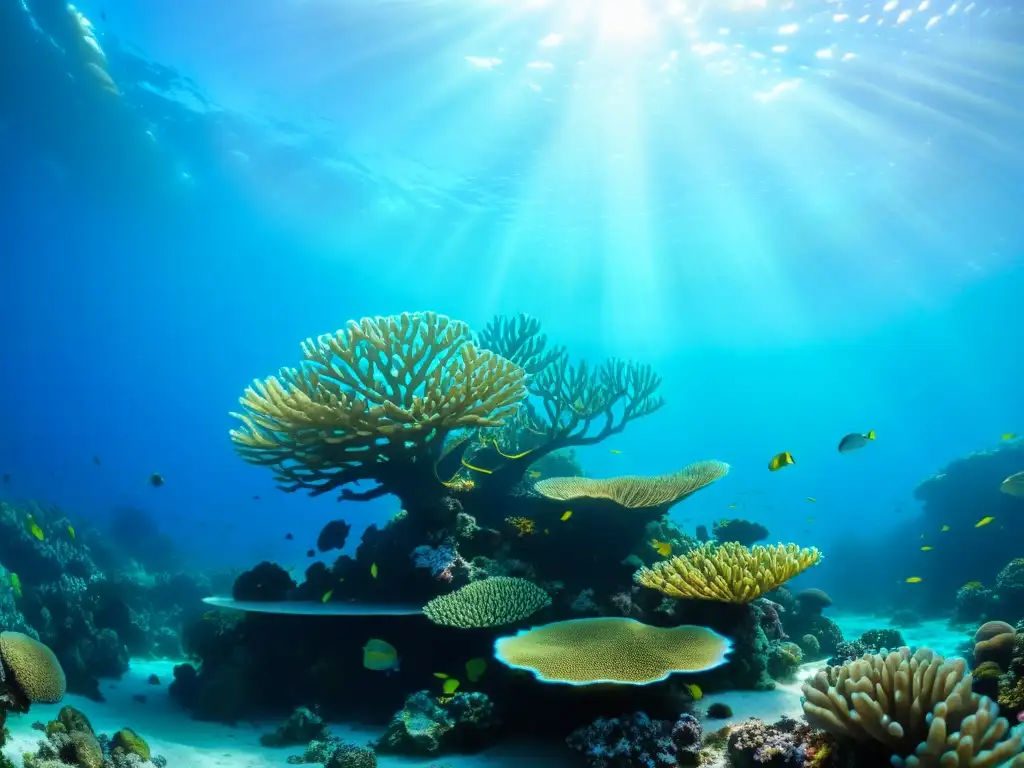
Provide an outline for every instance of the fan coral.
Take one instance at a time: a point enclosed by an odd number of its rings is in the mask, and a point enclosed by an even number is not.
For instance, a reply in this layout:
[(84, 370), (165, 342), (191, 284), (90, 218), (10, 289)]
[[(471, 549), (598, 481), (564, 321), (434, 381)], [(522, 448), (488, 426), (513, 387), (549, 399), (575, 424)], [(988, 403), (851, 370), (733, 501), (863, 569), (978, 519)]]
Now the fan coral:
[(561, 621), (522, 631), (513, 636), (499, 638), (494, 645), (495, 657), (507, 666), (530, 671), (541, 681), (582, 685), (605, 683), (644, 685), (663, 680), (675, 673), (705, 671), (725, 664), (733, 645), (730, 640), (707, 628), (698, 626), (654, 627), (625, 617), (602, 617)]
[(627, 476), (605, 479), (598, 479), (579, 477), (557, 477), (539, 481), (534, 486), (537, 492), (550, 500), (567, 501), (579, 498), (608, 499), (624, 507), (632, 509), (657, 507), (675, 504), (726, 475), (730, 465), (717, 461), (704, 461), (691, 464), (676, 472), (652, 477)]
[(56, 703), (62, 698), (66, 690), (66, 679), (62, 667), (54, 654), (48, 647), (28, 636), (17, 632), (0, 632), (0, 658), (3, 673), (0, 677), (0, 681), (11, 680), (16, 688), (7, 685), (2, 697), (11, 709), (26, 711), (30, 703)]
[(590, 725), (575, 730), (566, 740), (568, 747), (583, 755), (592, 768), (633, 768), (638, 765), (653, 768), (664, 768), (670, 766), (697, 766), (701, 742), (702, 729), (695, 717), (684, 714), (674, 723), (664, 720), (653, 720), (641, 711), (626, 718), (599, 718)]
[(400, 486), (418, 459), (440, 450), (448, 433), (457, 428), (498, 426), (517, 409), (526, 394), (524, 369), (493, 353), (475, 348), (467, 324), (430, 312), (350, 321), (344, 329), (302, 343), (305, 361), (300, 368), (282, 369), (280, 376), (254, 382), (240, 401), (245, 411), (233, 414), (243, 425), (230, 433), (237, 452), (248, 462), (274, 468), (282, 488), (289, 491), (306, 489), (315, 496), (360, 480), (373, 479), (380, 486), (364, 493), (343, 492), (343, 498), (363, 500), (385, 495), (391, 486)]
[[(962, 659), (947, 660), (928, 649), (921, 649), (912, 655), (909, 648), (904, 647), (885, 656), (869, 655), (841, 667), (828, 667), (803, 686), (805, 716), (811, 725), (862, 744), (862, 748), (889, 755), (894, 766), (957, 766), (977, 768), (1000, 765), (1021, 752), (1024, 733), (1019, 730), (1011, 733), (1007, 720), (998, 717), (998, 706), (988, 698), (971, 692), (972, 680)], [(1024, 764), (1024, 758), (1017, 758), (1012, 765)]]
[(730, 603), (745, 604), (778, 587), (787, 581), (820, 561), (821, 553), (815, 548), (800, 549), (795, 545), (755, 546), (750, 549), (731, 543), (721, 545), (707, 544), (687, 553), (656, 564), (651, 568), (641, 568), (634, 576), (635, 581), (643, 586), (655, 589), (670, 597), (712, 600)]
[(517, 622), (550, 605), (551, 601), (549, 594), (535, 584), (523, 578), (495, 576), (468, 584), (450, 594), (440, 596), (428, 602), (423, 610), (426, 616), (436, 624), (461, 628), (472, 628), (501, 626)]

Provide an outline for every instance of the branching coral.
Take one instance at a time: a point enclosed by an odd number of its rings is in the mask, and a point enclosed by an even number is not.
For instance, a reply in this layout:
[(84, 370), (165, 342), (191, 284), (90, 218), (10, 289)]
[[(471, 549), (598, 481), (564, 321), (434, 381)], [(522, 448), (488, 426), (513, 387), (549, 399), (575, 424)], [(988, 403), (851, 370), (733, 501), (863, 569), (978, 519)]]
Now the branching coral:
[(315, 496), (363, 479), (376, 480), (380, 486), (364, 493), (343, 492), (342, 497), (361, 500), (385, 495), (414, 465), (431, 465), (449, 432), (458, 428), (496, 427), (516, 411), (526, 393), (524, 370), (506, 358), (473, 346), (468, 325), (431, 312), (350, 321), (344, 329), (302, 343), (305, 360), (299, 368), (283, 369), (278, 376), (255, 382), (240, 400), (244, 410), (234, 415), (243, 425), (230, 433), (237, 452), (249, 463), (273, 467), (284, 491), (305, 489)]
[(1011, 732), (1008, 721), (998, 717), (999, 707), (989, 699), (972, 692), (972, 676), (967, 674), (964, 659), (947, 660), (924, 647), (912, 655), (909, 648), (904, 647), (885, 656), (869, 655), (840, 667), (830, 667), (821, 671), (803, 688), (805, 716), (811, 725), (890, 755), (894, 766), (940, 766), (944, 768), (990, 768), (994, 766), (1024, 766), (1024, 756), (1020, 756), (1024, 732), (1019, 729)]
[(549, 478), (536, 483), (535, 488), (543, 497), (558, 501), (567, 501), (580, 498), (609, 499), (624, 507), (632, 509), (657, 507), (676, 503), (725, 476), (729, 470), (729, 465), (719, 461), (704, 461), (691, 464), (676, 472), (651, 477), (627, 476), (605, 479), (578, 477)]
[(670, 597), (712, 600), (730, 603), (745, 604), (782, 585), (787, 581), (820, 561), (821, 553), (815, 548), (800, 548), (793, 544), (768, 546), (755, 546), (748, 549), (732, 542), (720, 545), (707, 544), (688, 553), (657, 563), (652, 568), (642, 567), (634, 576), (635, 581), (643, 586), (655, 589)]
[(477, 334), (476, 343), (479, 348), (491, 351), (521, 367), (530, 376), (536, 375), (561, 358), (565, 351), (559, 347), (548, 348), (548, 337), (541, 332), (540, 321), (523, 313), (515, 317), (497, 315)]

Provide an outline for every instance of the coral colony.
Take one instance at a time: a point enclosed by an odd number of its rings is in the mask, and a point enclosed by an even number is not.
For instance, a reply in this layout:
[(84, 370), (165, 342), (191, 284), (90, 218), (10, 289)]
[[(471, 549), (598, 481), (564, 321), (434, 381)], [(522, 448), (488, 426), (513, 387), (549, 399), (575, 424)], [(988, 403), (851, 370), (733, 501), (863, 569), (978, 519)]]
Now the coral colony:
[[(573, 449), (603, 442), (661, 409), (660, 379), (650, 366), (637, 362), (573, 360), (567, 350), (552, 345), (534, 319), (498, 317), (476, 334), (463, 322), (426, 312), (367, 318), (303, 344), (300, 362), (246, 389), (230, 439), (241, 459), (271, 471), (283, 491), (335, 496), (350, 503), (392, 496), (400, 509), (384, 524), (367, 527), (354, 553), (310, 565), (299, 581), (275, 563), (263, 562), (234, 577), (230, 598), (215, 598), (217, 579), (179, 576), (173, 563), (128, 561), (87, 528), (67, 535), (69, 523), (58, 511), (2, 505), (0, 560), (9, 571), (0, 599), (6, 630), (0, 634), (1, 712), (25, 712), (36, 702), (58, 702), (67, 690), (98, 697), (97, 677), (122, 674), (131, 654), (191, 659), (175, 668), (170, 695), (195, 718), (229, 723), (292, 714), (262, 740), (266, 747), (295, 747), (290, 763), (317, 763), (333, 768), (372, 768), (379, 753), (436, 757), (474, 751), (523, 735), (547, 740), (594, 768), (724, 765), (987, 767), (1024, 765), (1024, 634), (1012, 623), (1024, 619), (1024, 562), (1007, 536), (986, 553), (942, 552), (947, 531), (962, 535), (1024, 503), (997, 489), (1024, 461), (1019, 439), (959, 461), (917, 490), (925, 505), (926, 529), (877, 543), (880, 587), (896, 625), (913, 626), (922, 605), (971, 627), (963, 658), (947, 658), (928, 648), (910, 648), (895, 625), (848, 638), (827, 614), (833, 601), (820, 589), (791, 592), (786, 583), (823, 561), (818, 548), (767, 541), (766, 527), (743, 519), (708, 521), (691, 537), (668, 517), (674, 506), (729, 474), (728, 464), (704, 459), (658, 475), (587, 477)], [(161, 764), (134, 731), (97, 735), (82, 712), (63, 707), (25, 766)], [(727, 702), (731, 692), (769, 690), (779, 682), (802, 684), (803, 719), (736, 721)], [(333, 735), (327, 721), (361, 720), (384, 728), (373, 743), (349, 743)], [(317, 539), (319, 552), (343, 550), (351, 525), (333, 519)]]

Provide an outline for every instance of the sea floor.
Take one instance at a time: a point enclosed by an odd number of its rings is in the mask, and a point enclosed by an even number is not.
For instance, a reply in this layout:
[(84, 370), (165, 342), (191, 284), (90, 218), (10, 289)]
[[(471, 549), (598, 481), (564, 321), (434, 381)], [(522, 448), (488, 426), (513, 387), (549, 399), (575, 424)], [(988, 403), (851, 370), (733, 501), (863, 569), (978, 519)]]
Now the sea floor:
[[(97, 731), (111, 733), (123, 727), (131, 727), (147, 739), (154, 753), (166, 756), (169, 768), (285, 768), (288, 755), (301, 753), (298, 747), (272, 749), (259, 745), (259, 736), (277, 727), (277, 722), (243, 724), (236, 727), (193, 721), (170, 700), (166, 685), (171, 681), (174, 662), (136, 660), (127, 674), (120, 681), (103, 681), (102, 688), (106, 701), (100, 704), (74, 695), (67, 696), (61, 705), (36, 705), (28, 715), (8, 719), (11, 736), (4, 752), (20, 765), (20, 754), (35, 751), (41, 733), (31, 728), (33, 722), (53, 719), (62, 704), (70, 704), (87, 713)], [(456, 768), (495, 768), (528, 765), (532, 768), (565, 768), (579, 764), (564, 750), (527, 745), (508, 745), (471, 756), (447, 756), (435, 759), (380, 758), (380, 768), (424, 768), (446, 764)], [(702, 711), (713, 702), (727, 703), (734, 713), (730, 719), (705, 721), (705, 729), (713, 730), (754, 717), (771, 722), (784, 715), (800, 718), (800, 682), (779, 685), (772, 692), (737, 691), (709, 694), (702, 702)], [(940, 619), (901, 630), (909, 645), (930, 647), (943, 655), (952, 656), (969, 636), (965, 630), (951, 629)], [(848, 639), (855, 639), (866, 630), (888, 626), (886, 620), (862, 614), (829, 614), (837, 621)], [(379, 736), (379, 731), (336, 725), (332, 728), (338, 737), (362, 744)], [(813, 662), (802, 669), (808, 675), (821, 665)], [(148, 678), (154, 673), (161, 681), (161, 685), (149, 685)], [(144, 704), (133, 699), (138, 694), (147, 697)]]

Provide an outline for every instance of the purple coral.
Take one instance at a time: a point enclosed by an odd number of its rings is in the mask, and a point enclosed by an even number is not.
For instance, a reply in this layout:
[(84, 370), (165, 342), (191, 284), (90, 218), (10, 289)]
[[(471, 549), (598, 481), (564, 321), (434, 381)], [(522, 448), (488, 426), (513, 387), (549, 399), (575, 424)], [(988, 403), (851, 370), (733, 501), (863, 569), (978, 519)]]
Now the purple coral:
[(760, 610), (759, 622), (768, 639), (787, 640), (788, 636), (784, 631), (780, 615), (785, 609), (780, 604), (765, 598), (761, 598), (755, 602), (755, 606)]
[(758, 765), (803, 766), (814, 764), (824, 748), (833, 749), (834, 745), (827, 747), (827, 737), (813, 730), (807, 724), (785, 717), (771, 725), (757, 719), (750, 719), (731, 729), (727, 747), (730, 764), (741, 768)]
[(452, 568), (465, 567), (466, 563), (451, 543), (446, 543), (436, 547), (425, 545), (418, 546), (412, 551), (411, 555), (417, 568), (427, 568), (436, 579), (451, 583), (453, 576)]
[(624, 718), (599, 718), (590, 725), (576, 730), (567, 739), (568, 746), (584, 756), (592, 768), (664, 768), (668, 766), (697, 766), (701, 741), (701, 727), (696, 718), (684, 714), (675, 722), (651, 719), (643, 711)]

